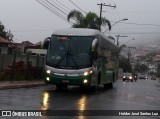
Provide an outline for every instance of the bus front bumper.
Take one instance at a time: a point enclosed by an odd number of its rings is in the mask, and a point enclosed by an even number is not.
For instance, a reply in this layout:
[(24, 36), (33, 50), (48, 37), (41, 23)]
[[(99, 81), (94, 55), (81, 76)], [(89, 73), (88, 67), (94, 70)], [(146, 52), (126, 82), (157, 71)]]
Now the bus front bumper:
[(91, 75), (83, 76), (61, 76), (53, 74), (49, 74), (51, 75), (46, 75), (45, 82), (47, 84), (55, 84), (70, 85), (90, 85), (91, 79)]

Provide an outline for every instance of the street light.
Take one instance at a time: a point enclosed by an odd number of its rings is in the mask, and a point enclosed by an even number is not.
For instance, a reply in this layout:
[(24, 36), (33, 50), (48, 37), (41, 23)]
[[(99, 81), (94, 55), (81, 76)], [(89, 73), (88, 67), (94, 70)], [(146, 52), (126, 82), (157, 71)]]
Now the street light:
[[(129, 19), (125, 18), (120, 20), (119, 20), (112, 25), (110, 26), (112, 27), (116, 24), (121, 21), (125, 21)], [(110, 28), (106, 29), (103, 33), (104, 33), (109, 30), (109, 29)]]

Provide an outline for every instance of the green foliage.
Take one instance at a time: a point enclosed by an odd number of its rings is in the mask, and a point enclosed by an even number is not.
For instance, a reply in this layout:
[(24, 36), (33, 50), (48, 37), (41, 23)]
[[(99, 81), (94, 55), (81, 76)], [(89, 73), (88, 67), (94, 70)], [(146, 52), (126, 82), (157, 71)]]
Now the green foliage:
[(143, 72), (141, 73), (148, 71), (148, 67), (144, 64), (140, 65), (139, 68), (140, 72)]
[(127, 58), (121, 57), (123, 58), (119, 59), (119, 68), (123, 68), (123, 71), (126, 72), (132, 72), (132, 69), (130, 64), (129, 63)]
[(10, 30), (8, 31), (6, 31), (4, 26), (0, 21), (0, 37), (4, 38), (10, 41), (13, 41), (13, 37), (14, 37)]
[(100, 22), (100, 19), (97, 14), (96, 14), (92, 12), (88, 12), (85, 17), (81, 12), (76, 10), (72, 10), (68, 15), (67, 18), (69, 22), (71, 18), (75, 20), (77, 22), (75, 23), (74, 23), (72, 27), (75, 28), (86, 28), (97, 29), (98, 31), (99, 27), (99, 25), (101, 21), (101, 25), (104, 26), (108, 25), (110, 31), (111, 29), (111, 25), (109, 21), (110, 20), (105, 19), (107, 18), (102, 17)]

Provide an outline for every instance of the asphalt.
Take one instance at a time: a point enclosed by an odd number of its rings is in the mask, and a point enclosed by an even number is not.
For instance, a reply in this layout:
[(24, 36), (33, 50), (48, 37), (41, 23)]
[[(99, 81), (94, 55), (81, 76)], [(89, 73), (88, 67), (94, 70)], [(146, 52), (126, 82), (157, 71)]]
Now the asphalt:
[[(0, 90), (10, 89), (23, 88), (28, 88), (32, 87), (45, 86), (46, 85), (44, 81), (42, 80), (37, 80), (39, 79), (35, 80), (31, 80), (25, 81), (27, 80), (17, 81), (0, 81)], [(158, 84), (156, 85), (159, 86), (160, 86), (160, 84)], [(159, 78), (159, 83), (160, 83), (160, 79)]]
[(10, 89), (23, 88), (36, 87), (41, 86), (45, 86), (45, 84), (43, 80), (30, 80), (28, 81), (25, 80), (21, 81), (0, 81), (0, 90)]

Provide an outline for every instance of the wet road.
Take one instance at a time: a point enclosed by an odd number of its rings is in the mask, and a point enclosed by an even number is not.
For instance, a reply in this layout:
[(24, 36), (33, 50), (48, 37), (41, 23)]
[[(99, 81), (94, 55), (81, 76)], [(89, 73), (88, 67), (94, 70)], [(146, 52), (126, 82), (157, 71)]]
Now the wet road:
[[(123, 82), (119, 79), (115, 84), (114, 88), (111, 90), (108, 89), (104, 90), (103, 87), (99, 87), (99, 89), (95, 92), (91, 92), (85, 93), (80, 91), (78, 87), (69, 87), (68, 91), (67, 89), (63, 91), (56, 91), (54, 86), (49, 86), (32, 88), (14, 89), (4, 90), (0, 90), (0, 109), (3, 110), (160, 110), (160, 81), (156, 80), (139, 80), (136, 82)], [(129, 119), (127, 118), (136, 119), (160, 119), (160, 117), (148, 116), (120, 116), (116, 117), (110, 116), (105, 117), (103, 116), (83, 116), (77, 117), (73, 116), (73, 117), (68, 116), (64, 117), (58, 117), (58, 116), (53, 118), (55, 119), (63, 119), (61, 118), (68, 119), (72, 118), (75, 119), (77, 118), (82, 119), (97, 119), (101, 118), (116, 119)], [(50, 117), (37, 117), (37, 119), (45, 119), (52, 118), (54, 117)], [(17, 119), (19, 119), (22, 117), (17, 117)], [(6, 117), (9, 118), (11, 117)], [(27, 116), (26, 119), (28, 118)]]

